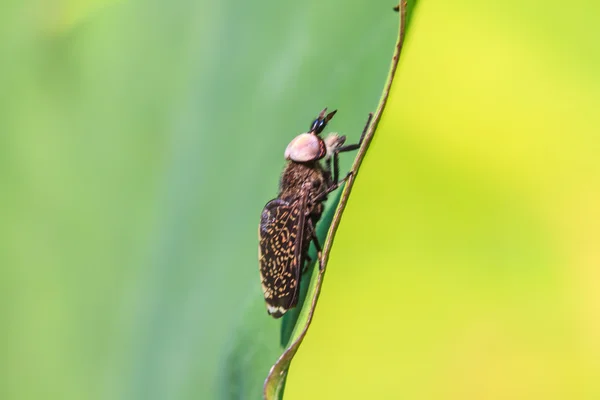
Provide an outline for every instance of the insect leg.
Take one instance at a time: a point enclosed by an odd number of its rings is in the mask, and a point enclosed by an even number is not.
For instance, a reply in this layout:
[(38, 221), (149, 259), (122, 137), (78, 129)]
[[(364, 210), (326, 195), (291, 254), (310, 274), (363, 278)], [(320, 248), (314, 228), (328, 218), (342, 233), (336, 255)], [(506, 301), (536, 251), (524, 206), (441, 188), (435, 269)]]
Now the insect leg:
[(319, 264), (319, 268), (322, 272), (323, 268), (322, 257), (322, 249), (320, 245), (312, 219), (308, 218), (308, 224), (310, 228), (311, 232), (311, 238), (314, 244), (317, 251), (317, 256)]
[(337, 183), (339, 178), (339, 156), (338, 158), (339, 151), (335, 151), (333, 155), (333, 183)]
[(305, 257), (305, 261), (304, 265), (302, 269), (302, 276), (307, 271), (309, 266), (312, 261), (311, 257), (310, 257), (307, 253)]
[(319, 203), (320, 202), (324, 200), (327, 196), (327, 195), (337, 189), (343, 183), (352, 175), (352, 172), (349, 172), (343, 179), (339, 181), (334, 183), (328, 188), (321, 193), (316, 196), (315, 197), (315, 198), (311, 200), (313, 204)]
[[(367, 132), (373, 116), (373, 114), (369, 112), (368, 118), (358, 143), (341, 147), (336, 150), (333, 155), (333, 182), (337, 184), (339, 177), (339, 162), (338, 153), (345, 152), (355, 150), (359, 148), (362, 144), (365, 136)], [(329, 163), (329, 170), (331, 170), (330, 165)]]
[[(332, 159), (331, 157), (326, 159), (326, 167), (325, 169), (328, 175), (329, 179), (332, 179), (333, 175), (332, 174)], [(335, 153), (333, 158), (335, 158)]]
[(337, 149), (337, 153), (345, 152), (355, 150), (359, 148), (361, 146), (365, 136), (367, 132), (373, 116), (373, 113), (369, 113), (368, 118), (360, 138), (358, 143), (356, 144), (349, 145), (340, 147), (341, 148)]

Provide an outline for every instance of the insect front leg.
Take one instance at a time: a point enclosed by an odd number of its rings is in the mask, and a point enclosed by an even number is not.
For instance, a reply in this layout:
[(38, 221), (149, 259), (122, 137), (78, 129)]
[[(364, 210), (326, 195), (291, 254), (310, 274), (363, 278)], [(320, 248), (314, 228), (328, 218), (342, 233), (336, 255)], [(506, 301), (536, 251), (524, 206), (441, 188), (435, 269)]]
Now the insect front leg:
[[(368, 118), (358, 143), (341, 147), (336, 150), (333, 155), (333, 182), (336, 183), (338, 182), (339, 174), (339, 163), (338, 154), (343, 152), (352, 151), (360, 148), (363, 142), (371, 122), (374, 113), (369, 113)], [(329, 164), (329, 168), (331, 168), (331, 164)]]
[(371, 122), (373, 115), (373, 113), (369, 113), (367, 121), (365, 125), (358, 143), (353, 145), (342, 146), (338, 151), (339, 152), (344, 152), (353, 150), (357, 149), (361, 146), (363, 142)]

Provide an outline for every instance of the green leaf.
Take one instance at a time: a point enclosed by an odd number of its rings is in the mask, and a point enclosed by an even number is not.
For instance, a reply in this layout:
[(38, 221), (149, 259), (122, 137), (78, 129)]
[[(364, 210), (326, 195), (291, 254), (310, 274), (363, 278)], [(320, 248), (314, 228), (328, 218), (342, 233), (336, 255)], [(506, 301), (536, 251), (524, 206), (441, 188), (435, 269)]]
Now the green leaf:
[[(285, 344), (283, 353), (271, 369), (265, 382), (264, 395), (266, 399), (279, 399), (283, 397), (283, 391), (289, 367), (310, 326), (321, 289), (326, 269), (327, 262), (336, 231), (339, 225), (343, 211), (348, 201), (353, 184), (369, 145), (372, 140), (385, 107), (398, 62), (405, 34), (407, 17), (406, 1), (399, 5), (400, 24), (398, 37), (389, 72), (379, 104), (374, 114), (373, 119), (367, 131), (363, 144), (359, 150), (351, 170), (352, 174), (347, 181), (343, 189), (330, 209), (335, 209), (334, 213), (330, 212), (328, 218), (319, 224), (319, 232), (321, 241), (324, 235), (323, 258), (324, 267), (322, 271), (314, 264), (310, 275), (304, 278), (311, 281), (303, 292), (302, 301), (294, 312), (286, 316), (282, 328), (282, 344)], [(328, 229), (325, 237), (325, 230)]]

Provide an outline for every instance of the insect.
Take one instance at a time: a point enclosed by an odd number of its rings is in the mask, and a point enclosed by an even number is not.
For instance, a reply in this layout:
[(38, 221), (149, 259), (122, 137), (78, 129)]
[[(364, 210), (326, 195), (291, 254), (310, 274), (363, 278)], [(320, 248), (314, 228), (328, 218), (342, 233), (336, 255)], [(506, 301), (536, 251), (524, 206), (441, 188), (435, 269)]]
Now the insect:
[(327, 113), (326, 107), (313, 122), (308, 132), (300, 134), (289, 143), (284, 154), (287, 161), (281, 179), (278, 197), (268, 202), (263, 209), (259, 226), (259, 259), (261, 280), (268, 313), (275, 318), (281, 317), (290, 309), (297, 305), (302, 273), (311, 260), (308, 254), (310, 243), (314, 243), (318, 256), (319, 266), (322, 270), (321, 249), (315, 228), (323, 212), (323, 203), (329, 194), (341, 185), (351, 173), (339, 181), (338, 153), (359, 149), (361, 145), (372, 117), (371, 113), (358, 144), (344, 146), (346, 137), (332, 133), (324, 139), (319, 136), (338, 110)]

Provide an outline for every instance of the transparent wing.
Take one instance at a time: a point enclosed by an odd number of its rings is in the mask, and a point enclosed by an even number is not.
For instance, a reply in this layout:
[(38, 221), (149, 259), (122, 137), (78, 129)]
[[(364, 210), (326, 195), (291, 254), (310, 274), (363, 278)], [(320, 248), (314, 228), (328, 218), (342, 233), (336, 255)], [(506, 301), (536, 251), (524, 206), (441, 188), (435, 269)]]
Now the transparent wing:
[(266, 204), (263, 210), (259, 227), (259, 258), (261, 281), (268, 312), (275, 318), (279, 318), (289, 309), (294, 307), (298, 300), (298, 292), (304, 260), (303, 249), (305, 218), (306, 194), (291, 202), (278, 199), (273, 200)]

